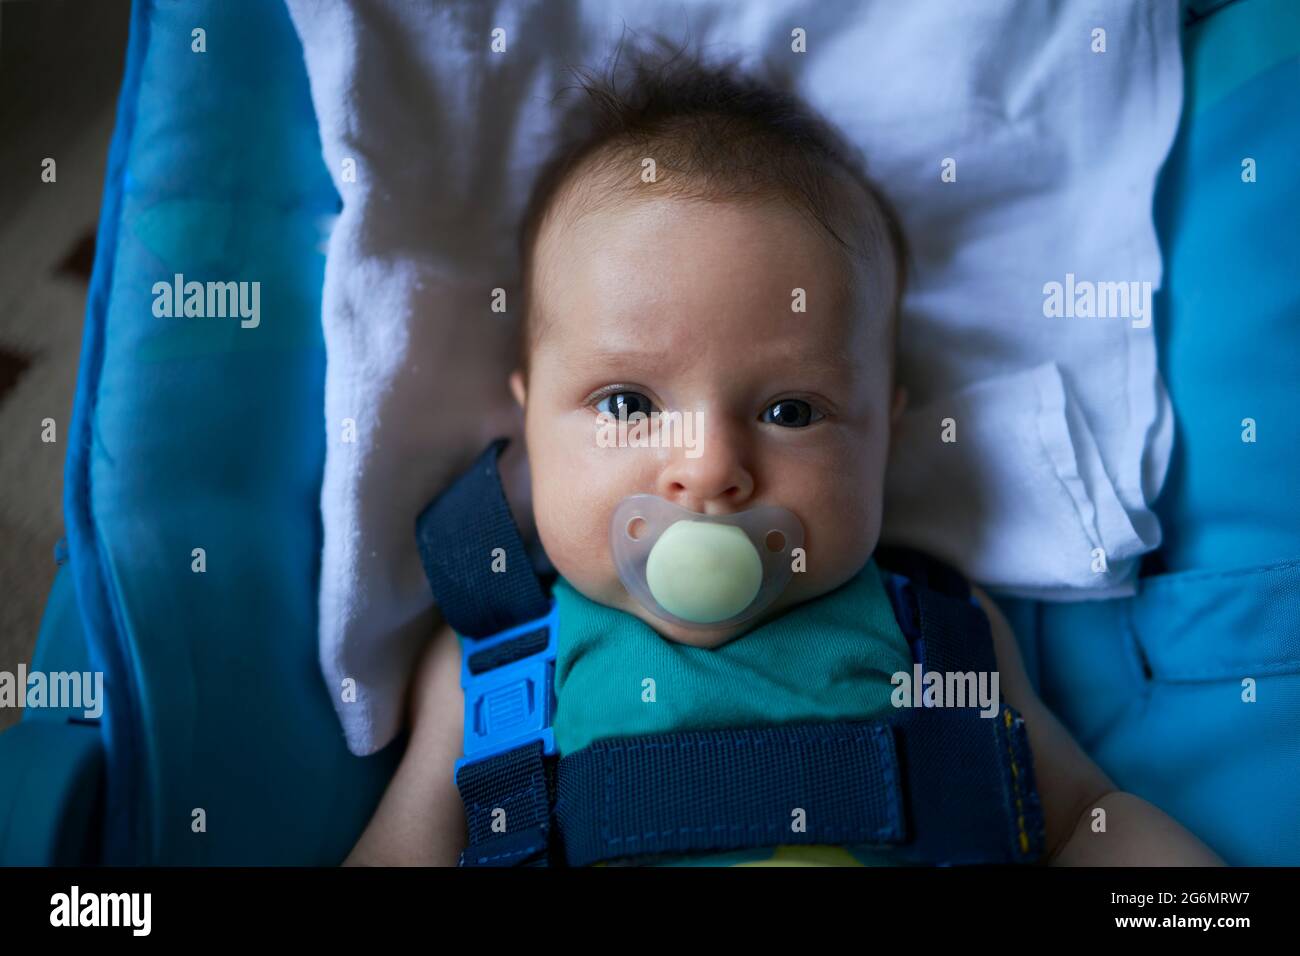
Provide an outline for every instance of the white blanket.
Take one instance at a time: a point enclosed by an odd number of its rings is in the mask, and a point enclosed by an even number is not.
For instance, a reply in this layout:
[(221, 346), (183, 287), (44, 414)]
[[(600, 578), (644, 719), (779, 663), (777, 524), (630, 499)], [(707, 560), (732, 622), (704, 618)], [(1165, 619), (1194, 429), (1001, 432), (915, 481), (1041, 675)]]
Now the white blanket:
[[(926, 548), (990, 587), (1053, 599), (1104, 596), (1131, 591), (1139, 555), (1158, 545), (1160, 529), (1149, 507), (1164, 478), (1172, 435), (1171, 409), (1158, 377), (1148, 290), (1158, 289), (1162, 268), (1150, 212), (1156, 178), (1180, 114), (1182, 78), (1176, 1), (1103, 0), (1066, 6), (1033, 0), (832, 3), (787, 0), (741, 5), (718, 0), (413, 3), (408, 0), (286, 0), (303, 44), (324, 154), (344, 204), (328, 251), (323, 310), (327, 357), (320, 660), (353, 752), (372, 753), (400, 730), (405, 683), (430, 626), (430, 599), (414, 547), (413, 520), (426, 502), (494, 434), (520, 432), (505, 388), (514, 317), (490, 311), (492, 289), (516, 290), (513, 227), (553, 135), (552, 98), (568, 65), (599, 65), (626, 29), (697, 40), (710, 53), (773, 57), (795, 75), (799, 91), (863, 149), (872, 174), (900, 211), (914, 254), (913, 282), (904, 306), (901, 368), (912, 402), (897, 439), (888, 488), (885, 539)], [(793, 52), (800, 29), (808, 52)]]

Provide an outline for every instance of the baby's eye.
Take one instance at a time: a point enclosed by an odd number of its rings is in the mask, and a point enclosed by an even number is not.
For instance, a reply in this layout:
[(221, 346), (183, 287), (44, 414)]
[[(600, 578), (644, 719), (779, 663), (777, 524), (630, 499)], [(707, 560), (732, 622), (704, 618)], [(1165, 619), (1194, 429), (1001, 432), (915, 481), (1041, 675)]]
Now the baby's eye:
[(777, 402), (767, 408), (761, 416), (761, 421), (787, 427), (801, 428), (821, 419), (823, 415), (814, 409), (808, 402), (797, 399), (786, 399)]
[(653, 405), (649, 398), (640, 393), (632, 391), (618, 391), (610, 394), (602, 398), (596, 405), (597, 411), (604, 412), (618, 418), (626, 418), (638, 412), (648, 416), (653, 412)]

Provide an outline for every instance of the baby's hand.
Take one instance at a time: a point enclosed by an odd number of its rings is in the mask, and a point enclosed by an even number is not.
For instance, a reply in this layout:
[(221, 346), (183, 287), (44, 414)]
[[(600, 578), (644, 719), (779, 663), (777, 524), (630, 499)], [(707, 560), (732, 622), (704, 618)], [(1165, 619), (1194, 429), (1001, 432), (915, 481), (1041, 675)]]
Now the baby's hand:
[(422, 655), (412, 681), (408, 703), (411, 732), (405, 755), (370, 823), (344, 865), (455, 865), (467, 839), (463, 806), (453, 780), (454, 762), (462, 753), (463, 693), (459, 685), (460, 649), (454, 633), (445, 626), (439, 630)]

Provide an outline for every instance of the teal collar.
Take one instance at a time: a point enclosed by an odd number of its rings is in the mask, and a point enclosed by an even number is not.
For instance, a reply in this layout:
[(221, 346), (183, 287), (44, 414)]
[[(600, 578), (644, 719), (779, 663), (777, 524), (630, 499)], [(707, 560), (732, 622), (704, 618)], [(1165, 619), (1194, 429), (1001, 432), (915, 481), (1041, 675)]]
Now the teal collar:
[(590, 601), (561, 577), (554, 587), (559, 623), (555, 684), (558, 705), (554, 724), (556, 744), (562, 755), (601, 739), (680, 731), (878, 717), (888, 710), (894, 672), (910, 672), (912, 657), (895, 617), (875, 562), (870, 560), (853, 578), (835, 590), (799, 605), (715, 649), (701, 649), (668, 641), (634, 615)]

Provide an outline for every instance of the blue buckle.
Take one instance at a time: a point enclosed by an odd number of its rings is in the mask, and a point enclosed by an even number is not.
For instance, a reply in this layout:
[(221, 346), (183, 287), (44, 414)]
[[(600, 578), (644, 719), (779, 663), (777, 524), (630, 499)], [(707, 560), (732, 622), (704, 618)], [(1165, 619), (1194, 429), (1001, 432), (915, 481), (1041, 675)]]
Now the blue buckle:
[[(555, 708), (554, 669), (557, 654), (558, 608), (553, 598), (550, 608), (544, 616), (482, 639), (462, 638), (461, 686), (464, 691), (464, 756), (456, 761), (454, 772), (457, 777), (462, 767), (482, 761), (535, 741), (541, 741), (544, 755), (556, 754), (552, 725)], [(546, 632), (544, 649), (506, 664), (473, 675), (470, 670), (471, 658), (543, 628)]]

